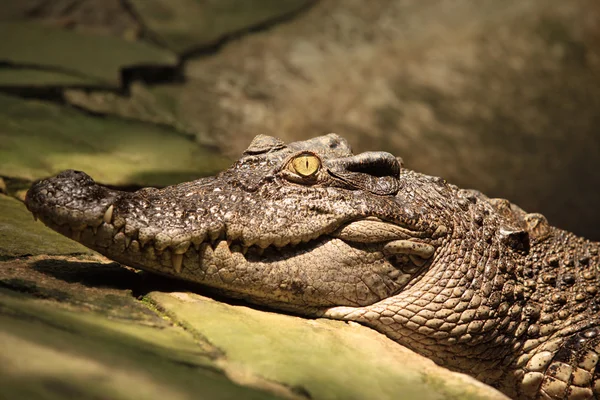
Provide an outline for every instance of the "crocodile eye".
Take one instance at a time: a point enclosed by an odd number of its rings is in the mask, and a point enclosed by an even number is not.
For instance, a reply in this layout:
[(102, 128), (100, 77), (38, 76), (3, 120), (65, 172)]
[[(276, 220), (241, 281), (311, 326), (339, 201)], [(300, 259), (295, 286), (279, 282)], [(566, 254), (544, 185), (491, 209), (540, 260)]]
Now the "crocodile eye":
[(317, 173), (321, 165), (320, 159), (316, 156), (312, 154), (301, 154), (296, 157), (292, 159), (288, 167), (291, 171), (303, 177), (308, 177), (312, 176)]

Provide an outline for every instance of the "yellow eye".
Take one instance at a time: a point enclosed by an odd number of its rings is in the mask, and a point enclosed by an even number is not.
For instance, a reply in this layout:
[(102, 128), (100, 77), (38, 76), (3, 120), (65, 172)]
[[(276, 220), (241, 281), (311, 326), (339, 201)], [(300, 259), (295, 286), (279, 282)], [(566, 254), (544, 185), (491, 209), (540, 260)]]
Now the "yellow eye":
[(294, 172), (303, 177), (309, 177), (315, 174), (319, 169), (321, 164), (319, 158), (311, 154), (301, 154), (292, 160), (290, 164), (290, 169)]

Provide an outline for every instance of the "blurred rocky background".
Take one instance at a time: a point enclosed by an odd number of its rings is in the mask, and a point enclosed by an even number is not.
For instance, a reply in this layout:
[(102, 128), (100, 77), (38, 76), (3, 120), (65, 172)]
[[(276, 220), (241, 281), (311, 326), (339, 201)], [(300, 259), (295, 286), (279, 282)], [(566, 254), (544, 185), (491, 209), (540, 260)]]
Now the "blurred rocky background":
[[(355, 151), (386, 150), (402, 157), (407, 168), (443, 177), (460, 186), (478, 189), (491, 197), (505, 197), (529, 212), (543, 212), (552, 224), (600, 241), (600, 3), (592, 0), (138, 0), (7, 0), (0, 2), (0, 193), (0, 232), (0, 287), (38, 300), (58, 302), (71, 311), (90, 310), (154, 326), (162, 319), (110, 314), (123, 305), (140, 304), (136, 297), (155, 305), (161, 302), (132, 283), (109, 283), (113, 265), (81, 248), (74, 249), (32, 222), (18, 201), (32, 181), (69, 168), (84, 170), (99, 182), (125, 189), (172, 184), (217, 172), (233, 162), (256, 134), (274, 135), (286, 141), (299, 140), (336, 131), (350, 141)], [(335, 398), (297, 381), (272, 388), (269, 379), (254, 387), (286, 397)], [(13, 295), (0, 306), (0, 315), (37, 315), (39, 309), (24, 307)], [(209, 365), (243, 385), (242, 373), (226, 369), (220, 356), (205, 356), (218, 362)], [(13, 336), (36, 330), (9, 319)], [(101, 293), (97, 296), (82, 296), (81, 278)], [(97, 279), (79, 264), (85, 261), (106, 274)], [(19, 355), (11, 352), (0, 366), (16, 365)], [(32, 356), (37, 353), (38, 338), (32, 338)], [(190, 344), (200, 336), (189, 335)]]

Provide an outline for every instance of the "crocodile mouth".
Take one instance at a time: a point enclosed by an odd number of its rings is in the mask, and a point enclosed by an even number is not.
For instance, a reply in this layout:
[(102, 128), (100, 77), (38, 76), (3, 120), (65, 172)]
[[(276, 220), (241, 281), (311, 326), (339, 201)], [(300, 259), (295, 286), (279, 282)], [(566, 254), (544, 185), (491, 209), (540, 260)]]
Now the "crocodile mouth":
[(241, 264), (253, 261), (290, 257), (326, 241), (336, 239), (341, 240), (350, 245), (376, 246), (386, 257), (404, 256), (409, 258), (415, 265), (422, 266), (432, 257), (436, 248), (425, 240), (430, 236), (425, 232), (412, 229), (374, 217), (370, 217), (334, 224), (322, 230), (304, 236), (281, 238), (274, 240), (260, 240), (253, 243), (244, 240), (239, 233), (234, 232), (225, 225), (197, 234), (169, 236), (161, 233), (154, 233), (148, 227), (132, 228), (125, 223), (125, 219), (116, 216), (114, 205), (110, 205), (103, 211), (97, 210), (94, 217), (82, 218), (81, 213), (74, 215), (68, 207), (54, 206), (50, 212), (46, 209), (39, 209), (29, 202), (28, 206), (35, 218), (39, 219), (52, 229), (82, 244), (123, 264), (130, 266), (174, 276), (184, 275), (187, 270), (197, 273), (201, 268), (201, 264), (217, 260), (224, 262)]

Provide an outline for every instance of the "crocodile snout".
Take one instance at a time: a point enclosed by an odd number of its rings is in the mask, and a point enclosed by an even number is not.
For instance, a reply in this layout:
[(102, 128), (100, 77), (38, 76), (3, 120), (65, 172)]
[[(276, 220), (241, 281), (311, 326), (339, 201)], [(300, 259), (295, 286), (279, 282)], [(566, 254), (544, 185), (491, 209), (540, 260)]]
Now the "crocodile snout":
[(105, 215), (120, 193), (100, 186), (89, 176), (83, 172), (72, 170), (66, 170), (54, 177), (35, 182), (26, 194), (25, 204), (34, 216), (54, 228), (67, 227), (74, 231), (78, 231), (88, 226), (98, 226), (103, 222)]

